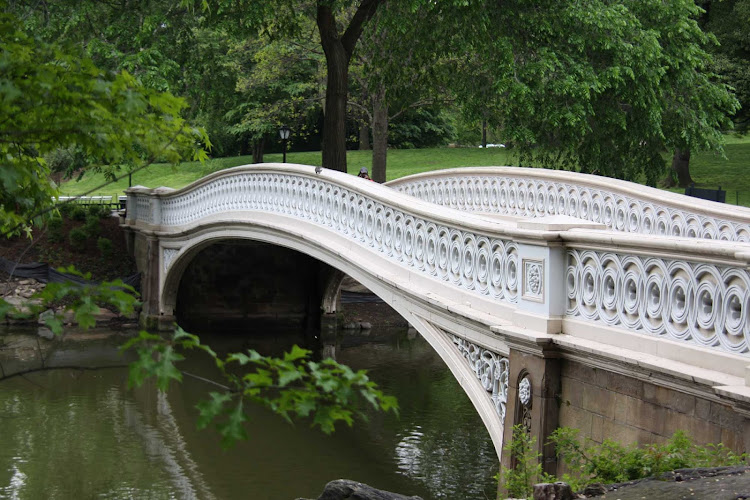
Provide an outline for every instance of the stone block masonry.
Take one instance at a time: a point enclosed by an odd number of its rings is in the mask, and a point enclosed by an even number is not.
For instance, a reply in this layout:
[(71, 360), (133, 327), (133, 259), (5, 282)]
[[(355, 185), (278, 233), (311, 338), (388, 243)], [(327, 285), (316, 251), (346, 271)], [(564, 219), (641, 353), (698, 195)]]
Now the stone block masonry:
[(745, 435), (750, 421), (730, 406), (713, 400), (635, 378), (569, 360), (562, 360), (559, 425), (580, 429), (580, 436), (601, 444), (607, 438), (626, 445), (636, 442), (641, 445), (662, 442), (678, 430), (686, 431), (696, 444), (722, 443), (737, 453), (748, 451)]

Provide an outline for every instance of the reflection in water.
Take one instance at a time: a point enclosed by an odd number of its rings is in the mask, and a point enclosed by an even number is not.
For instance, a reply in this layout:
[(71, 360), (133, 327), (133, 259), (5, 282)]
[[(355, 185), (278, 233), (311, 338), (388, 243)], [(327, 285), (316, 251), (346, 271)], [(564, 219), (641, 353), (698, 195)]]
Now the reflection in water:
[(424, 479), (424, 476), (420, 474), (420, 463), (421, 451), (420, 446), (423, 433), (419, 430), (420, 426), (416, 425), (414, 429), (408, 430), (397, 444), (395, 450), (395, 458), (399, 471), (408, 476), (419, 479)]
[[(317, 353), (335, 354), (338, 360), (357, 369), (365, 368), (384, 391), (397, 397), (401, 408), (400, 417), (372, 412), (352, 428), (341, 427), (330, 437), (299, 423), (292, 427), (261, 408), (249, 408), (251, 440), (227, 451), (221, 450), (216, 432), (195, 430), (196, 404), (215, 388), (199, 380), (187, 379), (164, 395), (152, 385), (136, 390), (127, 389), (127, 369), (102, 370), (93, 372), (49, 371), (0, 382), (0, 498), (36, 499), (125, 498), (233, 499), (275, 500), (302, 497), (315, 498), (329, 480), (345, 477), (409, 495), (421, 495), (425, 500), (494, 498), (496, 485), (491, 477), (498, 471), (494, 448), (475, 411), (448, 370), (427, 343), (402, 331), (372, 331), (367, 338), (354, 334), (328, 339)], [(92, 364), (122, 362), (111, 355), (123, 338), (45, 346), (47, 358), (85, 359)], [(286, 337), (203, 337), (220, 351), (254, 348), (279, 352), (300, 341), (298, 332)], [(215, 367), (205, 359), (189, 358), (185, 370), (207, 378), (215, 377)], [(22, 366), (9, 350), (0, 350), (2, 366)], [(23, 350), (23, 357), (34, 360), (35, 356)]]

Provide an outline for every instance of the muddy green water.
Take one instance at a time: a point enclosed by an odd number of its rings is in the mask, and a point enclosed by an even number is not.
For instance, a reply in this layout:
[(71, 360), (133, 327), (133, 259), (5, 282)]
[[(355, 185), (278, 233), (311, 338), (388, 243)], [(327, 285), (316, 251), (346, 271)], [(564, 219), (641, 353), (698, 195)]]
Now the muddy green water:
[[(135, 390), (127, 389), (127, 368), (109, 368), (93, 371), (49, 370), (0, 381), (0, 499), (23, 499), (274, 499), (316, 498), (327, 481), (346, 477), (384, 489), (431, 499), (494, 499), (497, 461), (492, 443), (476, 412), (442, 361), (424, 340), (403, 330), (373, 330), (369, 336), (340, 336), (315, 348), (356, 369), (366, 368), (383, 389), (399, 398), (401, 417), (372, 413), (366, 422), (358, 421), (352, 429), (341, 427), (329, 437), (303, 423), (292, 426), (261, 409), (250, 409), (250, 439), (229, 450), (222, 450), (215, 432), (195, 430), (196, 405), (212, 387), (204, 382), (189, 378), (163, 395), (150, 386)], [(115, 349), (126, 337), (105, 332), (78, 334), (65, 341), (46, 342), (19, 330), (0, 330), (0, 362), (6, 374), (38, 366), (40, 346), (49, 365), (105, 366), (124, 362)], [(252, 347), (273, 354), (305, 341), (301, 334), (279, 334), (262, 337), (243, 335), (202, 337), (219, 351)], [(215, 376), (208, 361), (199, 358), (189, 358), (182, 369), (208, 378)]]

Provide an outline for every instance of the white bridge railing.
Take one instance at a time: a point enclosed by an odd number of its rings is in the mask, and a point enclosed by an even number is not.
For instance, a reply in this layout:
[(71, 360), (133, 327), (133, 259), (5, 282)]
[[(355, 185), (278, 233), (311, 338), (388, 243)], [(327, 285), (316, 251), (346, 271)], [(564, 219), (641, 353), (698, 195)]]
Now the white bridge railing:
[[(681, 359), (685, 347), (719, 356), (693, 356), (694, 363), (743, 377), (750, 351), (750, 243), (750, 210), (713, 204), (610, 179), (565, 172), (513, 168), (461, 169), (417, 175), (390, 183), (393, 189), (330, 170), (316, 176), (312, 167), (284, 164), (267, 164), (219, 171), (181, 190), (130, 188), (127, 224), (162, 234), (185, 232), (210, 219), (213, 223), (225, 216), (252, 224), (254, 212), (277, 214), (316, 227), (322, 245), (330, 233), (346, 238), (390, 264), (432, 282), (436, 290), (457, 290), (474, 309), (541, 335), (561, 333)], [(658, 348), (644, 347), (664, 340), (671, 341)], [(176, 251), (172, 250), (164, 266), (166, 271)], [(550, 215), (568, 215), (563, 221)], [(632, 343), (632, 334), (643, 340)]]
[(396, 190), (432, 203), (461, 210), (513, 217), (535, 218), (556, 215), (564, 215), (604, 224), (610, 229), (622, 232), (746, 242), (750, 242), (750, 209), (720, 204), (614, 179), (580, 173), (531, 168), (505, 167), (477, 167), (432, 171), (395, 180), (386, 184)]

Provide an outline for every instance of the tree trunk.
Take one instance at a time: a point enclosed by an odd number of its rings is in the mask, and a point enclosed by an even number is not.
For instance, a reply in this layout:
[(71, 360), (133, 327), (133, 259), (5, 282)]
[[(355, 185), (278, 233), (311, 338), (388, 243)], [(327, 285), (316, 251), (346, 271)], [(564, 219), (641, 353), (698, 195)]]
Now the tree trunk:
[(347, 172), (346, 153), (346, 111), (348, 80), (348, 64), (349, 60), (340, 41), (337, 40), (333, 43), (323, 43), (327, 64), (327, 83), (322, 146), (322, 160), (324, 168)]
[(487, 146), (487, 121), (485, 118), (482, 122), (482, 140), (481, 145), (482, 143), (482, 148), (486, 148)]
[(242, 134), (240, 141), (240, 154), (241, 156), (245, 156), (249, 154), (251, 150), (250, 143), (250, 139), (248, 134)]
[(388, 108), (385, 97), (385, 89), (381, 87), (374, 98), (373, 101), (374, 112), (373, 117), (373, 142), (372, 165), (372, 179), (379, 183), (385, 182), (386, 178), (387, 151), (388, 137)]
[(369, 131), (369, 127), (366, 121), (363, 121), (360, 127), (359, 134), (359, 150), (370, 150), (371, 148), (370, 144)]
[(345, 127), (348, 84), (348, 70), (350, 58), (366, 24), (372, 17), (383, 0), (362, 0), (356, 10), (343, 34), (339, 35), (339, 29), (332, 8), (332, 2), (318, 0), (317, 5), (316, 21), (321, 39), (321, 44), (326, 58), (327, 74), (327, 81), (322, 148), (323, 167), (346, 172), (346, 131)]
[(686, 150), (676, 149), (673, 156), (672, 165), (672, 170), (674, 173), (677, 180), (677, 186), (682, 187), (686, 187), (693, 183), (689, 170), (689, 164), (691, 155), (690, 150)]
[(253, 140), (252, 155), (253, 153), (253, 163), (263, 163), (264, 159), (264, 145), (265, 141), (262, 137), (261, 139), (257, 139)]

